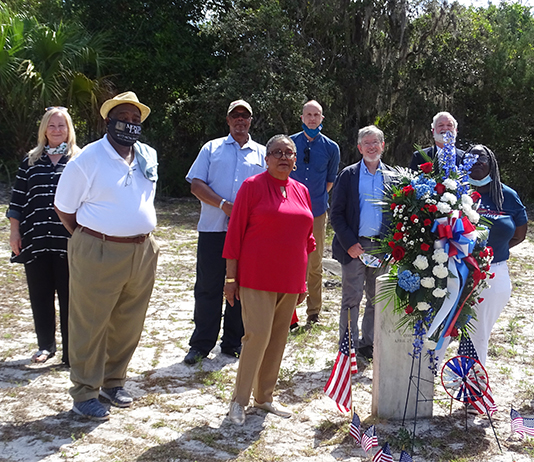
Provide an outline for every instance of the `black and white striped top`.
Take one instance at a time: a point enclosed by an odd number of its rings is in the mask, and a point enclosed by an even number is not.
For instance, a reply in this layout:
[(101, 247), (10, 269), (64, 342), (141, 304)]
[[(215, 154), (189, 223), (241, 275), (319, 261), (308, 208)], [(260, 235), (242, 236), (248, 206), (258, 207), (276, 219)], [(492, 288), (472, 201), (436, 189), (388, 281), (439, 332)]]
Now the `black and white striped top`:
[(63, 225), (54, 209), (54, 199), (59, 179), (69, 159), (63, 155), (55, 166), (47, 155), (43, 154), (33, 165), (29, 167), (27, 156), (22, 162), (19, 168), (12, 193), (11, 200), (6, 216), (19, 220), (22, 243), (22, 250), (18, 256), (12, 254), (11, 261), (21, 263), (29, 263), (45, 252), (52, 252), (66, 255), (68, 238), (70, 235)]

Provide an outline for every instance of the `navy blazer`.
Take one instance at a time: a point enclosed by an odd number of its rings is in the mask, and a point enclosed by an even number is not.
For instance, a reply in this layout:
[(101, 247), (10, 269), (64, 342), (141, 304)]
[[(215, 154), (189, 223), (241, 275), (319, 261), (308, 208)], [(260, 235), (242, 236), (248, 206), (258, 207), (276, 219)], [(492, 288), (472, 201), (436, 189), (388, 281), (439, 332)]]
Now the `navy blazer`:
[[(427, 161), (423, 157), (419, 151), (414, 151), (411, 162), (409, 168), (414, 171), (418, 171), (418, 166)], [(438, 149), (436, 145), (431, 146), (422, 150), (432, 159), (434, 159), (436, 155)], [(464, 151), (456, 148), (456, 165), (459, 166), (463, 159)]]
[[(334, 184), (330, 212), (330, 220), (335, 233), (332, 244), (333, 257), (342, 264), (347, 264), (353, 259), (347, 252), (348, 249), (359, 242), (360, 207), (359, 202), (359, 184), (361, 161), (345, 168), (338, 175)], [(394, 169), (383, 163), (384, 168), (383, 175), (384, 184), (385, 186), (394, 182), (395, 178)], [(390, 221), (390, 215), (388, 212), (383, 218), (380, 233), (381, 238), (386, 234)]]

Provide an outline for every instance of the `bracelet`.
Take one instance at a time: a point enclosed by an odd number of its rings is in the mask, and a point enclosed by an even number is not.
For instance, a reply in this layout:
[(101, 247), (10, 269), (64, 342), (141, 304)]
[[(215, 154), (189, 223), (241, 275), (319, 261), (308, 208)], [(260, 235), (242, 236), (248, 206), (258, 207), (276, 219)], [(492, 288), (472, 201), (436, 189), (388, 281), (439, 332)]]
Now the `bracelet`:
[(225, 202), (227, 202), (226, 199), (223, 198), (220, 203), (219, 205), (219, 209), (223, 210), (222, 209), (222, 208)]
[(226, 278), (225, 282), (228, 283), (232, 283), (236, 282), (236, 279), (234, 278)]

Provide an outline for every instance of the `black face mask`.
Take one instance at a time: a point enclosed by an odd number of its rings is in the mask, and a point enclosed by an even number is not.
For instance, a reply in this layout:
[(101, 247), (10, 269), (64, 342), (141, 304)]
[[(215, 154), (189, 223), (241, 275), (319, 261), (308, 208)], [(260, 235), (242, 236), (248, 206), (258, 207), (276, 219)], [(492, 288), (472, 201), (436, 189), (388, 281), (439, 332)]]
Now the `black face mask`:
[(131, 146), (139, 139), (141, 132), (141, 125), (129, 122), (125, 122), (115, 119), (110, 118), (107, 127), (108, 133), (114, 141), (121, 145), (126, 146)]

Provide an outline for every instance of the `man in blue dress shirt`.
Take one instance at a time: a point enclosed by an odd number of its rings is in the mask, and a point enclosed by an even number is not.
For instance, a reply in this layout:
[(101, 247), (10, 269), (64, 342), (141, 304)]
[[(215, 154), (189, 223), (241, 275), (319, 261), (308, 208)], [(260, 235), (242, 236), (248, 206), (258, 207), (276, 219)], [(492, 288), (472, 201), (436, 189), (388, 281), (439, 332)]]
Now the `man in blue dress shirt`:
[[(226, 120), (231, 132), (228, 136), (210, 141), (204, 145), (186, 177), (187, 181), (191, 183), (191, 191), (201, 202), (201, 214), (197, 228), (199, 233), (197, 252), (196, 284), (194, 289), (195, 301), (194, 316), (195, 328), (189, 343), (191, 348), (183, 360), (187, 364), (193, 364), (207, 357), (215, 345), (219, 334), (222, 315), (223, 291), (226, 272), (226, 262), (222, 255), (229, 219), (237, 192), (245, 179), (256, 174), (263, 172), (265, 168), (265, 147), (253, 141), (249, 134), (252, 117), (252, 108), (245, 100), (236, 100), (229, 105)], [(240, 304), (237, 300), (233, 306), (227, 303), (224, 314), (223, 334), (221, 340), (221, 353), (239, 358), (241, 350), (241, 339), (244, 334)]]
[(296, 170), (291, 173), (292, 178), (304, 184), (308, 189), (310, 194), (314, 219), (313, 233), (316, 241), (316, 250), (308, 256), (307, 281), (308, 291), (307, 304), (307, 324), (312, 324), (318, 322), (322, 304), (322, 262), (325, 238), (326, 214), (328, 207), (328, 194), (334, 183), (339, 166), (340, 156), (339, 145), (321, 133), (323, 116), (321, 105), (317, 101), (311, 100), (304, 105), (301, 118), (303, 131), (291, 136), (297, 148)]
[[(382, 271), (376, 267), (376, 261), (372, 258), (379, 245), (376, 239), (384, 236), (388, 225), (388, 216), (383, 214), (381, 206), (375, 202), (383, 199), (384, 186), (393, 181), (393, 169), (380, 161), (385, 146), (383, 131), (372, 125), (359, 130), (358, 139), (358, 148), (363, 157), (361, 161), (347, 167), (339, 173), (334, 185), (330, 218), (335, 234), (332, 245), (333, 257), (342, 264), (342, 302), (340, 316), (340, 343), (347, 328), (350, 309), (351, 333), (355, 347), (362, 356), (371, 359), (373, 355), (375, 279)], [(359, 308), (363, 295), (364, 287), (367, 299), (362, 324), (360, 340), (358, 326)]]

